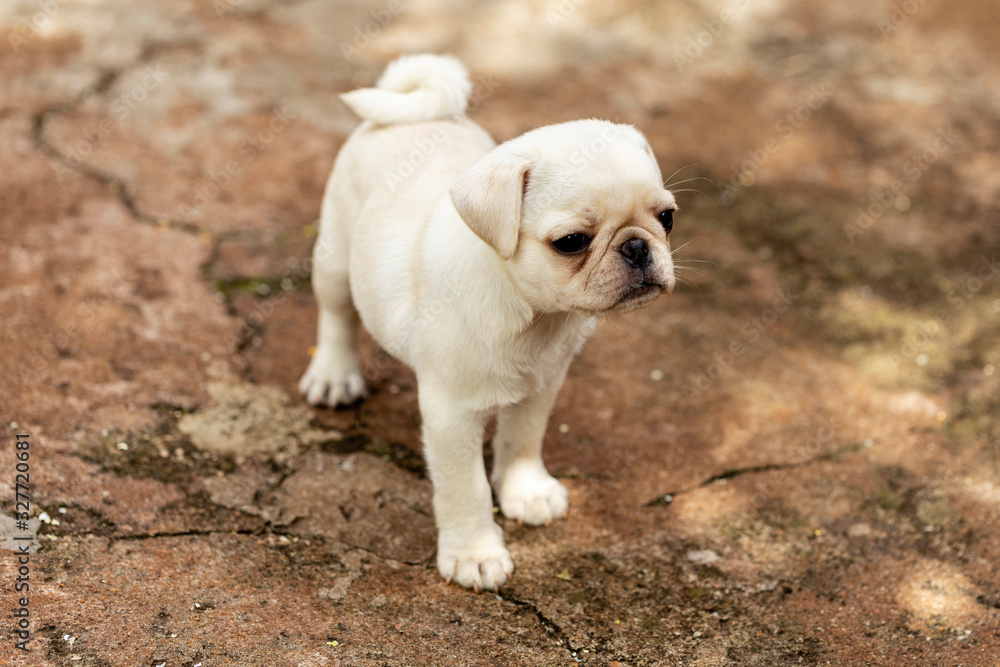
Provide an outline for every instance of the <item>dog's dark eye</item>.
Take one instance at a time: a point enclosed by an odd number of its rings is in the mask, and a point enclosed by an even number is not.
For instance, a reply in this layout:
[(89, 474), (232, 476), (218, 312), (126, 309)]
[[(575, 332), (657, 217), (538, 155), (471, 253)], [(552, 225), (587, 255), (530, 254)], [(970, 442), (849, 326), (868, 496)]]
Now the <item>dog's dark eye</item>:
[(591, 238), (585, 234), (579, 233), (574, 233), (553, 241), (551, 245), (559, 252), (565, 254), (576, 254), (588, 248), (591, 242)]
[(672, 230), (673, 222), (673, 209), (666, 209), (658, 214), (658, 219), (667, 233), (668, 233)]

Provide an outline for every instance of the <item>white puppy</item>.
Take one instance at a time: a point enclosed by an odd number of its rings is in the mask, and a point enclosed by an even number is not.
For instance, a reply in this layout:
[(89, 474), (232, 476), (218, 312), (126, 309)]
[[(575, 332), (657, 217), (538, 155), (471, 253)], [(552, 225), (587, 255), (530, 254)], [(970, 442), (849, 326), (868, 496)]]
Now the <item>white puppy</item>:
[(364, 120), (340, 150), (323, 201), (319, 237), (314, 252), (313, 285), (319, 304), (318, 347), (299, 387), (311, 404), (344, 405), (361, 397), (365, 388), (356, 348), (359, 318), (383, 348), (416, 370), (426, 460), (433, 485), (438, 538), (437, 566), (444, 578), (475, 589), (500, 587), (514, 568), (492, 510), (493, 503), (482, 456), (484, 425), (490, 415), (498, 416), (491, 481), (505, 517), (542, 525), (566, 514), (568, 492), (543, 466), (541, 447), (548, 416), (571, 361), (592, 329), (595, 315), (628, 311), (647, 304), (675, 284), (668, 238), (676, 205), (644, 136), (632, 127), (592, 119), (542, 127), (499, 145), (464, 115), (471, 86), (465, 68), (447, 56), (422, 55), (400, 58), (389, 66), (375, 89), (356, 90), (341, 97)]

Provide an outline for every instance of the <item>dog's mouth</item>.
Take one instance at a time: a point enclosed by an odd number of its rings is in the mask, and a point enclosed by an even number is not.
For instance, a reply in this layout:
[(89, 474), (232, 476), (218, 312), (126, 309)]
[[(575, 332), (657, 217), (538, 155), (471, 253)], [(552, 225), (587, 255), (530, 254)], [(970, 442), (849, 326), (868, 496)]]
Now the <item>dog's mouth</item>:
[(629, 289), (623, 298), (626, 299), (641, 299), (648, 296), (657, 295), (665, 289), (661, 284), (644, 282)]
[(621, 312), (635, 309), (643, 306), (657, 298), (666, 288), (658, 283), (642, 282), (627, 289), (615, 306), (614, 310)]

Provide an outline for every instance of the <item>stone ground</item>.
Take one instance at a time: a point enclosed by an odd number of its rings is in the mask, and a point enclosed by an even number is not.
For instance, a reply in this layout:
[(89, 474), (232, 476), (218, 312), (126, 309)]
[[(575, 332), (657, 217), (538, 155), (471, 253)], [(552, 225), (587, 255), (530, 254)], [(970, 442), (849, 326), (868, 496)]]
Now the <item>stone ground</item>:
[[(15, 557), (3, 552), (0, 665), (202, 665), (1000, 665), (1000, 277), (1000, 15), (987, 0), (687, 2), (236, 0), (4, 0), (0, 17), (0, 279), (3, 544), (13, 547), (14, 433), (30, 434), (32, 515), (40, 546), (30, 559), (30, 654), (13, 649)], [(649, 138), (683, 206), (673, 235), (687, 283), (643, 312), (602, 324), (572, 369), (546, 436), (546, 461), (570, 491), (571, 514), (546, 530), (502, 523), (518, 571), (498, 596), (446, 586), (434, 570), (430, 487), (421, 467), (414, 377), (366, 340), (363, 354), (374, 395), (352, 410), (311, 410), (293, 389), (314, 341), (315, 309), (306, 268), (323, 186), (337, 149), (355, 122), (336, 94), (373, 81), (389, 58), (412, 51), (451, 51), (466, 60), (478, 83), (473, 116), (499, 139), (554, 121), (598, 116), (636, 124)]]

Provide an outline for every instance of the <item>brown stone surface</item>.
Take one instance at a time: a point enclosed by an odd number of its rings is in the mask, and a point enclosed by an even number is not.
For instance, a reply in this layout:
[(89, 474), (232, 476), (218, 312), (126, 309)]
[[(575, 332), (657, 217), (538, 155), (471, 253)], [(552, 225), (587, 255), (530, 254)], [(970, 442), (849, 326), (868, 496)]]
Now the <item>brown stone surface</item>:
[[(14, 433), (30, 433), (32, 517), (40, 539), (31, 560), (31, 652), (14, 649), (15, 556), (0, 551), (0, 664), (188, 667), (218, 665), (597, 665), (638, 666), (1000, 665), (1000, 280), (996, 256), (1000, 247), (1000, 18), (990, 2), (646, 2), (231, 0), (193, 2), (13, 0), (0, 15), (0, 500), (3, 546), (14, 546)], [(546, 459), (571, 494), (568, 518), (542, 530), (501, 521), (518, 569), (499, 597), (448, 587), (434, 571), (430, 485), (422, 472), (414, 376), (364, 338), (363, 359), (373, 395), (350, 411), (312, 410), (294, 393), (316, 331), (307, 265), (325, 178), (354, 120), (335, 95), (371, 81), (395, 54), (424, 50), (454, 52), (468, 63), (477, 84), (472, 115), (499, 139), (563, 119), (602, 117), (633, 123), (647, 134), (682, 204), (673, 237), (685, 284), (647, 310), (602, 324), (572, 368), (546, 436)]]

